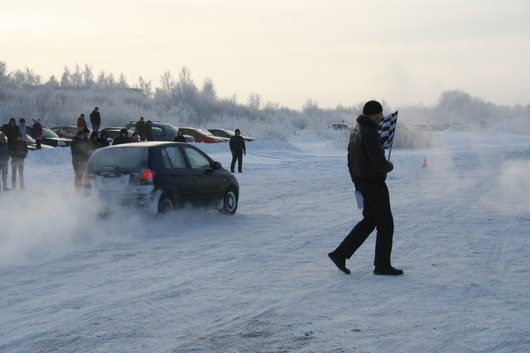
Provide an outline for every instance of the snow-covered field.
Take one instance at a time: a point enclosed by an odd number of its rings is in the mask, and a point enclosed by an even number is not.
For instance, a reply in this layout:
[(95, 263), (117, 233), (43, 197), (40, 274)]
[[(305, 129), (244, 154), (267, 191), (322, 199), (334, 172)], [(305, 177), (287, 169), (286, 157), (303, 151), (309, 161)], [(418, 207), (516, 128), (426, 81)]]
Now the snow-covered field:
[[(97, 204), (75, 193), (68, 148), (32, 152), (26, 161), (26, 191), (0, 193), (0, 352), (447, 352), (530, 352), (530, 274), (529, 270), (530, 200), (530, 136), (468, 133), (448, 133), (441, 136), (444, 146), (436, 149), (396, 149), (391, 153), (395, 168), (388, 180), (396, 227), (392, 263), (406, 272), (402, 277), (373, 276), (372, 268), (375, 239), (372, 235), (347, 264), (353, 273), (346, 277), (326, 257), (360, 219), (346, 165), (345, 146), (310, 136), (295, 137), (288, 142), (249, 142), (243, 174), (238, 175), (241, 191), (238, 213), (231, 218), (214, 210), (186, 209), (156, 218), (119, 211), (105, 218), (97, 218)], [(230, 159), (227, 145), (198, 145), (227, 168)]]

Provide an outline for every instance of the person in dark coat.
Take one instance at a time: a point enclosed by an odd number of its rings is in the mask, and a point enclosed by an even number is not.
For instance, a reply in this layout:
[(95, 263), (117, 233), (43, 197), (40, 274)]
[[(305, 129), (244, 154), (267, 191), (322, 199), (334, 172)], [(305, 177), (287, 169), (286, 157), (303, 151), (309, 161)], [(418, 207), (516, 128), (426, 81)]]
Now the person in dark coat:
[(377, 235), (374, 264), (375, 268), (373, 273), (377, 275), (400, 275), (404, 272), (391, 266), (391, 255), (394, 226), (393, 217), (391, 212), (388, 188), (385, 182), (387, 173), (393, 170), (393, 165), (386, 159), (379, 132), (379, 123), (383, 117), (381, 104), (375, 101), (368, 101), (363, 108), (363, 114), (357, 118), (357, 124), (351, 134), (348, 149), (348, 166), (351, 177), (357, 191), (361, 192), (364, 206), (363, 218), (351, 231), (337, 248), (328, 255), (338, 268), (349, 275), (350, 271), (345, 265), (345, 261), (351, 257), (373, 231), (377, 228)]
[(99, 110), (98, 106), (97, 108), (96, 106), (90, 115), (90, 121), (92, 126), (92, 130), (97, 133), (99, 130), (101, 123), (101, 118)]
[(72, 163), (74, 171), (75, 177), (74, 183), (77, 189), (81, 188), (82, 176), (85, 168), (91, 153), (90, 143), (87, 138), (85, 133), (83, 131), (79, 131), (72, 141), (71, 145)]
[(182, 130), (179, 130), (176, 136), (174, 137), (173, 142), (182, 142), (186, 143), (187, 142), (185, 138)]
[(152, 122), (149, 119), (146, 124), (146, 140), (149, 141), (154, 141), (153, 130)]
[(111, 145), (117, 145), (131, 142), (130, 138), (129, 138), (127, 129), (124, 128), (120, 130), (120, 135), (113, 140), (113, 144)]
[(238, 163), (238, 172), (242, 174), (242, 163), (243, 155), (246, 155), (246, 148), (244, 139), (240, 135), (240, 129), (235, 129), (235, 135), (231, 137), (229, 142), (230, 148), (232, 155), (231, 168), (231, 172), (234, 173), (235, 166), (236, 160)]
[(2, 187), (3, 191), (8, 191), (9, 189), (7, 185), (8, 164), (10, 156), (10, 152), (5, 133), (2, 131), (0, 131), (0, 170), (2, 182)]
[(87, 125), (84, 114), (80, 114), (80, 115), (77, 119), (77, 128), (80, 132), (81, 131), (86, 128), (87, 128)]
[(101, 131), (98, 139), (98, 143), (100, 148), (109, 146), (110, 144), (108, 139), (108, 135), (106, 131)]
[(24, 180), (24, 160), (27, 156), (28, 150), (27, 142), (22, 138), (22, 134), (19, 132), (15, 141), (14, 147), (11, 152), (12, 178), (12, 190), (15, 190), (17, 182), (16, 175), (18, 170), (19, 176), (19, 181), (20, 189), (23, 190), (25, 189)]
[(144, 141), (146, 140), (146, 135), (147, 125), (143, 117), (140, 117), (139, 121), (137, 121), (135, 128), (135, 133), (136, 131), (139, 135), (141, 140)]
[(5, 134), (8, 140), (9, 151), (11, 155), (11, 153), (14, 147), (17, 137), (20, 132), (19, 128), (16, 124), (16, 120), (13, 118), (11, 118), (8, 124), (4, 124), (2, 127), (2, 130)]
[(36, 143), (36, 147), (37, 149), (41, 149), (41, 145), (43, 137), (43, 130), (42, 125), (40, 121), (40, 119), (33, 119), (32, 136), (35, 139)]
[(92, 132), (90, 135), (89, 141), (90, 153), (91, 154), (96, 150), (101, 147), (99, 143), (98, 134), (97, 132)]

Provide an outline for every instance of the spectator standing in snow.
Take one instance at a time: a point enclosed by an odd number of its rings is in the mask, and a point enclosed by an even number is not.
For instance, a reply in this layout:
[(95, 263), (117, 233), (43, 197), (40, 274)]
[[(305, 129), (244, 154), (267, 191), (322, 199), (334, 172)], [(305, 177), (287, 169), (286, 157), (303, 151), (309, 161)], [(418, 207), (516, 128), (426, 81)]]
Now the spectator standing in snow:
[(79, 131), (84, 130), (82, 129), (87, 128), (87, 125), (84, 114), (80, 114), (80, 115), (77, 120), (77, 127)]
[(19, 128), (20, 132), (22, 135), (22, 139), (27, 142), (28, 140), (27, 135), (26, 122), (24, 118), (20, 118), (22, 119), (19, 119)]
[(110, 143), (109, 142), (108, 135), (106, 131), (102, 131), (99, 136), (98, 141), (100, 148), (109, 146)]
[(81, 129), (77, 134), (72, 141), (71, 145), (72, 163), (74, 171), (75, 178), (74, 183), (78, 190), (81, 186), (82, 174), (83, 174), (85, 167), (91, 153), (90, 145), (85, 133)]
[(96, 149), (100, 148), (100, 146), (97, 132), (92, 132), (90, 135), (89, 141), (90, 153), (91, 155)]
[(357, 224), (336, 249), (328, 255), (337, 267), (347, 275), (351, 272), (345, 265), (345, 261), (351, 257), (373, 231), (377, 228), (377, 235), (374, 264), (375, 268), (373, 273), (377, 275), (400, 275), (404, 272), (391, 266), (391, 255), (394, 226), (390, 205), (389, 194), (385, 181), (388, 172), (392, 171), (393, 165), (386, 159), (379, 132), (379, 123), (383, 117), (381, 103), (374, 101), (368, 101), (363, 108), (363, 114), (357, 118), (357, 124), (351, 134), (348, 149), (348, 168), (355, 187), (362, 195), (364, 207), (363, 212), (363, 219)]
[(240, 129), (235, 129), (235, 135), (231, 137), (229, 142), (230, 148), (232, 155), (231, 168), (231, 172), (234, 173), (236, 160), (238, 163), (238, 172), (242, 174), (242, 165), (243, 155), (246, 155), (246, 148), (244, 139), (240, 135)]
[(98, 106), (97, 108), (96, 106), (90, 115), (90, 120), (92, 127), (93, 131), (97, 133), (99, 130), (101, 123), (101, 118), (99, 110)]
[(8, 165), (9, 160), (10, 156), (10, 152), (6, 136), (4, 132), (0, 131), (0, 170), (2, 182), (2, 187), (3, 191), (8, 191), (7, 183)]
[(123, 144), (131, 142), (129, 137), (127, 129), (123, 128), (120, 131), (120, 135), (114, 139), (113, 144), (111, 145), (116, 145)]
[(146, 137), (146, 133), (147, 127), (143, 117), (140, 117), (139, 121), (137, 121), (135, 128), (135, 133), (136, 131), (139, 135), (141, 140), (144, 141), (145, 141)]
[(2, 130), (5, 134), (8, 140), (9, 151), (11, 155), (11, 153), (14, 147), (17, 137), (17, 136), (20, 132), (19, 128), (16, 124), (16, 120), (12, 117), (9, 121), (9, 123), (2, 126)]
[(140, 137), (138, 133), (138, 131), (137, 133), (136, 131), (132, 133), (130, 140), (130, 142), (140, 142)]
[(28, 151), (27, 142), (22, 139), (22, 135), (19, 131), (13, 150), (11, 152), (12, 176), (12, 190), (15, 190), (17, 182), (16, 175), (18, 170), (19, 176), (19, 181), (20, 189), (23, 190), (25, 189), (24, 180), (24, 159), (26, 158)]
[(187, 142), (185, 138), (182, 130), (179, 130), (176, 136), (174, 137), (173, 142), (182, 142), (186, 143)]
[(153, 130), (152, 122), (149, 119), (146, 124), (146, 140), (149, 141), (154, 141)]
[(32, 137), (35, 139), (36, 143), (36, 147), (37, 149), (41, 149), (41, 144), (43, 136), (43, 129), (39, 119), (33, 119)]

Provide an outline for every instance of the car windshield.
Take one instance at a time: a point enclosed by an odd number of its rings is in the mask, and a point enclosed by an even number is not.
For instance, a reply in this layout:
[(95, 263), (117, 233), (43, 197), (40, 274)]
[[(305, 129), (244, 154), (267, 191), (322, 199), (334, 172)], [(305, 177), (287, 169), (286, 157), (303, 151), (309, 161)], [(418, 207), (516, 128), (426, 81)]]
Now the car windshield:
[(166, 124), (168, 125), (164, 125), (165, 130), (166, 128), (167, 133), (172, 134), (177, 134), (179, 129), (174, 126), (170, 124)]
[(43, 137), (48, 138), (59, 138), (59, 136), (54, 132), (50, 129), (46, 128), (43, 128)]
[(205, 135), (210, 136), (215, 136), (212, 133), (204, 129), (196, 129)]
[(147, 165), (148, 150), (143, 147), (118, 147), (116, 148), (108, 148), (97, 150), (92, 156), (88, 164), (87, 169), (92, 170), (102, 170), (109, 169), (107, 170), (124, 169), (139, 169)]

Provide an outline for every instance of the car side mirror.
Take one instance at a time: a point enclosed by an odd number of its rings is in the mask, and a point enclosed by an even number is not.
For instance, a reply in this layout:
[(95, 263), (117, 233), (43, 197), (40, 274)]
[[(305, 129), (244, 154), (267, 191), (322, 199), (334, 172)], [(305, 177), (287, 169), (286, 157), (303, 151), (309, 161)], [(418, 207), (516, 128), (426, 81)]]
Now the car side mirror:
[(213, 164), (213, 169), (218, 169), (222, 168), (222, 166), (220, 162), (214, 161)]

